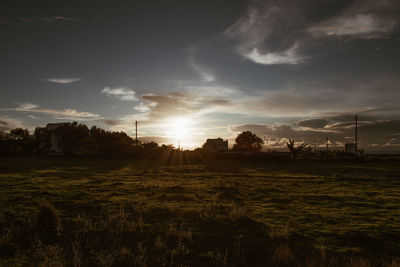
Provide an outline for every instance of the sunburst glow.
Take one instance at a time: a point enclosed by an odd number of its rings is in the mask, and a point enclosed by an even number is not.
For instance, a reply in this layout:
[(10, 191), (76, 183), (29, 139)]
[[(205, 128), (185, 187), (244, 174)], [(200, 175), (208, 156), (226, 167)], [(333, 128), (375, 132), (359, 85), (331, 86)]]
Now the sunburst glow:
[(191, 116), (174, 116), (167, 119), (159, 126), (163, 128), (164, 136), (171, 141), (169, 144), (173, 144), (176, 148), (189, 149), (193, 149), (201, 145), (202, 143), (198, 141), (201, 131), (197, 128), (199, 123), (199, 119)]
[(180, 117), (176, 117), (171, 120), (171, 129), (172, 127), (171, 135), (179, 141), (188, 137), (189, 129), (189, 120), (186, 118)]

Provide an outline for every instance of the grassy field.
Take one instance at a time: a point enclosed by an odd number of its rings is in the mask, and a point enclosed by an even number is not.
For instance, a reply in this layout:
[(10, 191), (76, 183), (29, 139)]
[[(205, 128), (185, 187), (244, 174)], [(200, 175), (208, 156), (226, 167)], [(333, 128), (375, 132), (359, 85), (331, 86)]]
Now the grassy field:
[(248, 164), (238, 161), (214, 160), (204, 164), (184, 165), (161, 164), (151, 161), (45, 158), (0, 158), (0, 265), (77, 266), (400, 266), (400, 161), (363, 162), (269, 161)]

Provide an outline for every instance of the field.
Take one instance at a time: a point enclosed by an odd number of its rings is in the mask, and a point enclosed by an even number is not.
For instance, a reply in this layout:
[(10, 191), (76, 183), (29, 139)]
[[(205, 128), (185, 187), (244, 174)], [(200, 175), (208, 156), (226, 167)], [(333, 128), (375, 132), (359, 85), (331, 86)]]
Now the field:
[(0, 158), (0, 265), (11, 266), (226, 266), (400, 266), (400, 161), (359, 162), (321, 161), (265, 161), (253, 163), (234, 160), (214, 160), (201, 164), (161, 164), (154, 161), (56, 158)]

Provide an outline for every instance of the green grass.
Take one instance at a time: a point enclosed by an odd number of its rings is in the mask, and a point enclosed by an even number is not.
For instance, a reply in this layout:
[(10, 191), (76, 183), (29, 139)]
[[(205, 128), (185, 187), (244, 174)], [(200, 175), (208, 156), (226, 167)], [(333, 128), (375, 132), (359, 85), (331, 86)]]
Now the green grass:
[[(184, 265), (197, 266), (211, 265), (284, 266), (300, 265), (361, 266), (364, 261), (373, 265), (395, 264), (400, 251), (400, 162), (325, 162), (297, 161), (245, 163), (218, 161), (203, 165), (165, 165), (147, 161), (49, 158), (0, 158), (0, 169), (1, 245), (5, 249), (12, 245), (10, 252), (0, 254), (0, 263), (8, 265), (40, 264), (49, 266), (56, 262), (67, 265), (136, 266)], [(56, 237), (48, 238), (39, 235), (32, 230), (39, 202), (49, 201), (60, 214), (62, 226)], [(19, 242), (17, 229), (27, 229), (25, 234), (33, 241)], [(16, 222), (21, 216), (24, 226), (19, 226)]]

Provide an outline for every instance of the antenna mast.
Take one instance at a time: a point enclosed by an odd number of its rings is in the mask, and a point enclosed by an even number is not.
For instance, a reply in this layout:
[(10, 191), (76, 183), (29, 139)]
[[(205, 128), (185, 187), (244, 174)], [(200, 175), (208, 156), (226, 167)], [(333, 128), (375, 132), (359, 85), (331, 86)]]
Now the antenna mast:
[(137, 144), (138, 139), (137, 141), (137, 131), (138, 121), (135, 121), (135, 141)]
[(358, 135), (357, 131), (358, 125), (358, 117), (356, 113), (355, 118), (355, 152), (357, 157), (358, 153)]

